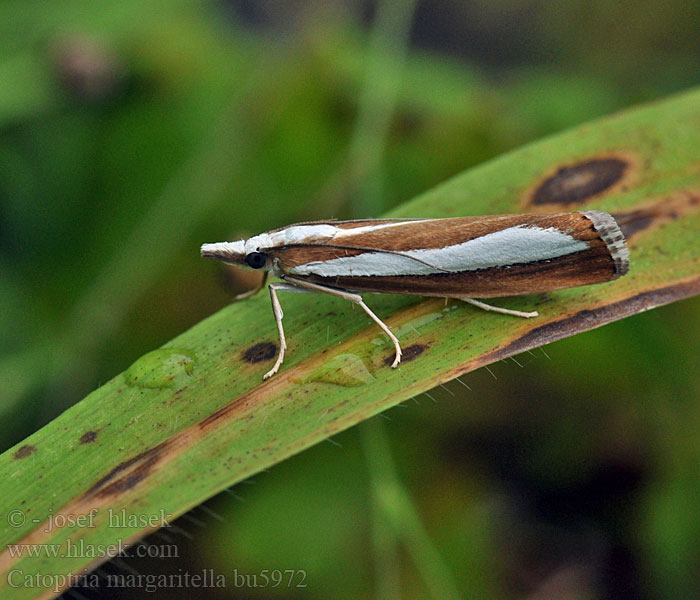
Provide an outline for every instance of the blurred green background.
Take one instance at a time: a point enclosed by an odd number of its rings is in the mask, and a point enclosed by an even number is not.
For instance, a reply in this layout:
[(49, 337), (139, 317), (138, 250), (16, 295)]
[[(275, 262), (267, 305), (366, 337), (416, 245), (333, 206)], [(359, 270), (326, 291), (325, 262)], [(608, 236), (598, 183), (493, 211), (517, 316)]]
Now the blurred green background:
[[(198, 258), (199, 244), (251, 234), (301, 220), (376, 216), (472, 165), (569, 126), (696, 85), (700, 79), (700, 2), (689, 0), (594, 2), (407, 0), (256, 1), (124, 0), (113, 2), (2, 0), (0, 12), (0, 441), (6, 449), (153, 349), (229, 302), (249, 281)], [(102, 573), (173, 574), (211, 569), (227, 577), (227, 589), (158, 588), (160, 598), (637, 598), (700, 598), (700, 375), (697, 368), (700, 304), (696, 298), (569, 339), (470, 375), (423, 395), (247, 481), (180, 519), (174, 528), (149, 537), (149, 544), (177, 543), (179, 558), (123, 559), (102, 567)], [(240, 582), (265, 570), (295, 570), (294, 585), (258, 586)], [(72, 597), (153, 598), (145, 589), (79, 589)]]

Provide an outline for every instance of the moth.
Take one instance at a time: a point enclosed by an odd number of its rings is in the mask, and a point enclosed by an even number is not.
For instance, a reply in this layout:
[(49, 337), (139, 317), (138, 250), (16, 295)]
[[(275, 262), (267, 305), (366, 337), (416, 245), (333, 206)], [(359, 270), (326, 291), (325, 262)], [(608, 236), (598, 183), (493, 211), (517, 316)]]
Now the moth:
[(456, 298), (486, 310), (521, 317), (536, 317), (539, 313), (511, 310), (484, 303), (476, 299), (537, 293), (610, 281), (626, 274), (629, 269), (629, 253), (621, 228), (610, 213), (593, 211), (546, 214), (520, 214), (430, 219), (382, 219), (305, 222), (269, 231), (245, 240), (202, 244), (201, 256), (237, 266), (266, 271), (266, 276), (257, 288), (243, 295), (247, 297), (262, 289), (270, 273), (283, 281), (268, 285), (280, 341), (280, 349), (275, 364), (262, 378), (268, 379), (280, 369), (287, 347), (282, 321), (284, 315), (276, 292), (326, 293), (358, 304), (392, 341), (395, 349), (394, 368), (400, 363), (402, 353), (399, 341), (389, 328), (364, 302), (361, 293), (370, 292)]

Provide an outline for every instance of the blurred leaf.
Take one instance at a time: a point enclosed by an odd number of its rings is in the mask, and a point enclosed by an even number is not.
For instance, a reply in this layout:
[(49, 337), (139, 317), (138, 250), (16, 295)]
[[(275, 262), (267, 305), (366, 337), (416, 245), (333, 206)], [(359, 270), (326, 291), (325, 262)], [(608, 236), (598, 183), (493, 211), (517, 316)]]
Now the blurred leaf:
[(2, 84), (0, 88), (0, 127), (5, 127), (16, 122), (29, 118), (53, 108), (56, 103), (49, 66), (43, 63), (39, 58), (29, 54), (18, 54), (7, 57), (1, 57), (0, 62), (0, 80)]

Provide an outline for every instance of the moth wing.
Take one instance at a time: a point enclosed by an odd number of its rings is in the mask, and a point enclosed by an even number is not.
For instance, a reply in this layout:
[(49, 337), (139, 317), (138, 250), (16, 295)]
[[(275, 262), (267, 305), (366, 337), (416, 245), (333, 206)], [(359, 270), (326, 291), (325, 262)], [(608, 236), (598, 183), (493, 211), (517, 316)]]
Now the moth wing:
[(270, 250), (282, 272), (323, 284), (355, 290), (424, 295), (490, 297), (538, 292), (611, 280), (627, 272), (628, 261), (624, 239), (614, 219), (606, 213), (591, 211), (587, 213), (531, 214), (396, 221), (338, 223), (332, 235), (317, 239), (306, 239)]

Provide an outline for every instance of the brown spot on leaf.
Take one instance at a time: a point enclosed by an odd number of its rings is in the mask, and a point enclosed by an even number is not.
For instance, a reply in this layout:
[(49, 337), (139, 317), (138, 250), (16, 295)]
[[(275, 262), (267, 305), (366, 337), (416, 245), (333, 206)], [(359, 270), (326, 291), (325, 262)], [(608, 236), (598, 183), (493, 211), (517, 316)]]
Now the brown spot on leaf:
[(170, 442), (165, 441), (119, 464), (106, 475), (99, 480), (83, 494), (83, 498), (90, 497), (101, 498), (118, 495), (132, 488), (149, 475), (154, 467), (164, 456)]
[(618, 223), (627, 241), (636, 234), (652, 227), (655, 221), (654, 216), (650, 211), (641, 209), (632, 211), (615, 213), (613, 215)]
[(624, 178), (630, 166), (630, 162), (620, 157), (609, 157), (590, 159), (558, 168), (556, 172), (539, 184), (532, 194), (529, 204), (540, 205), (549, 205), (553, 204), (566, 205), (581, 203), (591, 200), (614, 187)]
[(23, 445), (13, 455), (14, 459), (22, 459), (27, 457), (33, 454), (37, 451), (36, 447), (29, 445)]
[(277, 346), (271, 342), (261, 342), (250, 347), (244, 352), (243, 359), (250, 363), (256, 363), (271, 359), (275, 357), (277, 352)]
[(613, 214), (620, 226), (627, 240), (638, 234), (668, 222), (673, 221), (690, 212), (700, 210), (700, 190), (680, 190), (668, 196), (657, 199), (628, 211), (622, 211)]
[(97, 437), (98, 433), (98, 432), (90, 430), (91, 431), (86, 431), (79, 439), (80, 443), (83, 444), (90, 443), (94, 442)]
[[(415, 359), (427, 349), (427, 345), (415, 344), (402, 349), (402, 353), (401, 362), (409, 362)], [(395, 356), (393, 353), (385, 359), (384, 362), (387, 366), (391, 366), (394, 360)]]

